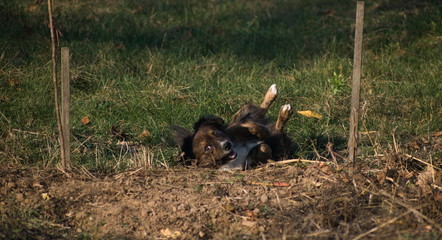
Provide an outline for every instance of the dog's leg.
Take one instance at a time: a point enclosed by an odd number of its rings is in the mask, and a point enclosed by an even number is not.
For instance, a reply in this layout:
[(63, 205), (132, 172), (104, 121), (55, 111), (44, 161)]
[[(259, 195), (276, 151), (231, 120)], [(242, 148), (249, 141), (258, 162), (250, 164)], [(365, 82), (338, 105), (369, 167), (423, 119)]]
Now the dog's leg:
[(257, 123), (251, 122), (245, 122), (247, 123), (243, 123), (239, 126), (247, 130), (247, 134), (243, 134), (246, 136), (250, 135), (250, 134), (255, 136), (260, 140), (262, 140), (266, 138), (270, 135), (269, 129), (263, 125)]
[(283, 129), (288, 120), (293, 113), (293, 111), (290, 105), (288, 104), (281, 106), (281, 108), (277, 121), (275, 125), (275, 130), (278, 131), (282, 132)]
[(261, 143), (261, 144), (255, 147), (249, 152), (247, 166), (246, 164), (245, 169), (249, 168), (254, 167), (259, 164), (263, 164), (268, 162), (268, 160), (272, 158), (272, 151), (269, 145), (265, 144), (266, 143)]
[(266, 110), (266, 112), (272, 103), (273, 103), (277, 96), (278, 92), (277, 86), (278, 85), (275, 84), (271, 85), (264, 97), (263, 101), (260, 106), (261, 108)]

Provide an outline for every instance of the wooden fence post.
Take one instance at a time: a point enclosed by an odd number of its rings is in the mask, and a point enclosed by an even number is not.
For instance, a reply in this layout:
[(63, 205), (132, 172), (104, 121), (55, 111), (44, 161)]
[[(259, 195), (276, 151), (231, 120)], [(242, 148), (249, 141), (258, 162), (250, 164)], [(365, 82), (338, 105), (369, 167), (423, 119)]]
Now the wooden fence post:
[(358, 0), (357, 4), (356, 13), (355, 37), (354, 44), (354, 61), (353, 66), (352, 89), (351, 102), (350, 125), (350, 134), (348, 143), (349, 159), (353, 164), (353, 172), (355, 167), (357, 146), (358, 134), (358, 120), (360, 97), (361, 78), (362, 58), (362, 49), (363, 31), (364, 9), (364, 2)]
[(71, 151), (70, 144), (70, 74), (69, 49), (63, 46), (61, 49), (61, 118), (62, 128), (63, 140), (62, 144), (64, 145), (62, 149), (64, 152), (64, 159), (62, 159), (62, 165), (64, 169), (70, 169), (71, 163), (70, 155), (71, 156), (70, 149)]

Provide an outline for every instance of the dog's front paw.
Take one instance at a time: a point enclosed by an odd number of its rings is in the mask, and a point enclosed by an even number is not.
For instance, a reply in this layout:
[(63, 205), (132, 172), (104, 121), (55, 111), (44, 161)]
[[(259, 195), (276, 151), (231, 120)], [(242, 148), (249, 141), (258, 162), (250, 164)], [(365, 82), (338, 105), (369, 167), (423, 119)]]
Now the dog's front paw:
[(280, 117), (283, 119), (281, 120), (286, 120), (293, 114), (293, 110), (290, 104), (287, 104), (282, 106), (280, 112)]
[[(241, 171), (246, 169), (246, 160), (242, 158), (243, 157), (237, 155), (237, 158), (228, 162), (220, 167), (220, 170), (227, 171), (233, 171), (238, 170), (236, 171)], [(239, 155), (241, 155), (240, 152)]]

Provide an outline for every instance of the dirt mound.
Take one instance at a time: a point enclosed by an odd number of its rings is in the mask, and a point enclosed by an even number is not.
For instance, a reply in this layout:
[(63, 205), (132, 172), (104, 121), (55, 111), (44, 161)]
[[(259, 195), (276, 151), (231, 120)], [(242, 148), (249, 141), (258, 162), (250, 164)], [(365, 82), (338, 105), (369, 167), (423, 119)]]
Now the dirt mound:
[[(231, 173), (205, 169), (189, 169), (151, 170), (141, 169), (99, 177), (83, 172), (64, 174), (57, 170), (24, 169), (4, 166), (0, 168), (1, 184), (0, 201), (0, 238), (31, 238), (35, 239), (58, 238), (113, 239), (235, 239), (352, 238), (372, 237), (381, 238), (421, 237), (437, 239), (442, 236), (442, 192), (440, 188), (441, 174), (437, 169), (429, 168), (419, 172), (395, 166), (376, 170), (364, 170), (354, 177), (348, 177), (345, 165), (338, 168), (326, 163), (291, 166), (271, 166), (249, 171)], [(406, 161), (400, 157), (393, 161)]]

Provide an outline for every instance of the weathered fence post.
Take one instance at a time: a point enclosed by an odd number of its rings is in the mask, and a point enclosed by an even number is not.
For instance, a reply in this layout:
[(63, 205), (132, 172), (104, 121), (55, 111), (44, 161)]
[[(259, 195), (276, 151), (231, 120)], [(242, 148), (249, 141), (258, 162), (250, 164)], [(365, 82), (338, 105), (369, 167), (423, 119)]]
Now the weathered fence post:
[(69, 49), (63, 46), (61, 49), (61, 117), (63, 140), (63, 146), (62, 150), (64, 150), (64, 159), (62, 159), (62, 165), (64, 169), (69, 169), (71, 164), (70, 155), (71, 157), (70, 150), (70, 91), (70, 61)]
[(355, 37), (354, 44), (354, 59), (353, 66), (352, 89), (351, 102), (350, 125), (350, 134), (348, 143), (349, 159), (353, 164), (353, 169), (355, 166), (356, 157), (358, 134), (358, 120), (360, 97), (361, 78), (362, 58), (362, 49), (363, 31), (364, 9), (364, 2), (358, 0), (357, 4), (356, 13)]

